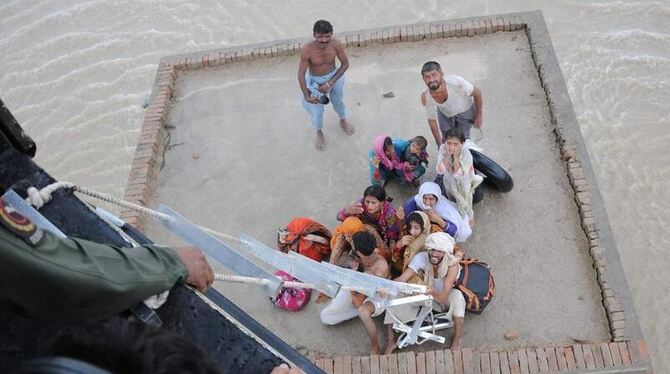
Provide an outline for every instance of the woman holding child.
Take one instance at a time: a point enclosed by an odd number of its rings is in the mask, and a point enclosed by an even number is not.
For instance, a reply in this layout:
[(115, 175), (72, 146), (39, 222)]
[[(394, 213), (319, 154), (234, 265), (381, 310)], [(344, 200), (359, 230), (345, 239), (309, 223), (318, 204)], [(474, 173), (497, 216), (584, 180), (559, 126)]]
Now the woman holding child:
[(370, 180), (372, 184), (383, 186), (390, 177), (396, 177), (401, 184), (409, 184), (414, 187), (418, 186), (420, 177), (425, 173), (426, 169), (422, 164), (428, 164), (428, 155), (425, 150), (427, 145), (427, 141), (423, 136), (418, 136), (410, 140), (394, 139), (384, 135), (381, 135), (375, 138), (373, 149), (369, 152), (370, 164)]

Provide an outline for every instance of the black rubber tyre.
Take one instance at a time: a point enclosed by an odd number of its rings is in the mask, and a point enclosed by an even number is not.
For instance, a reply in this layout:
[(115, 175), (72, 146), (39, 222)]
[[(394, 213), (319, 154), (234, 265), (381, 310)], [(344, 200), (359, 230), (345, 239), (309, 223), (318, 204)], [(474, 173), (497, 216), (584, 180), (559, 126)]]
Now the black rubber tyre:
[(483, 154), (474, 150), (470, 149), (470, 151), (473, 157), (474, 168), (486, 176), (485, 182), (492, 185), (500, 192), (508, 192), (512, 190), (514, 185), (512, 178), (507, 171), (490, 158)]

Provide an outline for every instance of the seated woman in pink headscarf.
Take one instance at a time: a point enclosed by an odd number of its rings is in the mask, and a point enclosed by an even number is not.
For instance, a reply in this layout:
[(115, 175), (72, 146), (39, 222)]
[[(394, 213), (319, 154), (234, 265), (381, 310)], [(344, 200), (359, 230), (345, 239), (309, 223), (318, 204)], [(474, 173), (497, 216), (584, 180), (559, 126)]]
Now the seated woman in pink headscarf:
[(373, 150), (369, 151), (370, 171), (370, 183), (377, 185), (384, 186), (388, 179), (394, 176), (402, 184), (408, 184), (416, 188), (419, 184), (420, 177), (425, 173), (426, 169), (423, 164), (428, 164), (428, 155), (426, 151), (427, 143), (426, 139), (422, 136), (418, 136), (410, 140), (394, 139), (384, 135), (375, 137)]

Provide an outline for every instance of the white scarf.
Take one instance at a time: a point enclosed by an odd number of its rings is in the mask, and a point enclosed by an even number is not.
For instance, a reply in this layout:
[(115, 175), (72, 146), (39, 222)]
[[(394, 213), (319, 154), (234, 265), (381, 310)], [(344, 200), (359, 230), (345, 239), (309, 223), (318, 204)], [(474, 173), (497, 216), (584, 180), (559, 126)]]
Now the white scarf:
[[(453, 223), (457, 226), (457, 231), (455, 236), (455, 240), (460, 243), (465, 242), (472, 232), (470, 226), (468, 217), (463, 217), (460, 215), (455, 203), (449, 200), (441, 194), (440, 186), (433, 182), (425, 182), (420, 187), (419, 192), (414, 198), (417, 205), (422, 211), (433, 210), (442, 218)], [(423, 197), (428, 194), (436, 196), (438, 200), (436, 206), (432, 208), (424, 204)]]

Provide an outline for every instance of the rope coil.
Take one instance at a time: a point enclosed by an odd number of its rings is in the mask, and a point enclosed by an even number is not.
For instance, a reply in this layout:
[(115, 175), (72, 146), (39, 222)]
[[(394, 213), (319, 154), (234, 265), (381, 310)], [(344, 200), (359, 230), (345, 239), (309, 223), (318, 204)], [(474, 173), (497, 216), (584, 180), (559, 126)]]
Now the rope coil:
[[(27, 190), (28, 197), (24, 200), (38, 210), (50, 201), (51, 201), (53, 193), (59, 189), (71, 189), (76, 192), (129, 209), (169, 222), (172, 218), (168, 215), (146, 207), (133, 203), (124, 200), (111, 195), (92, 190), (75, 184), (70, 182), (55, 182), (41, 189), (30, 187)], [(222, 238), (234, 241), (239, 242), (239, 239), (231, 235), (223, 233), (198, 225), (199, 228), (208, 233)]]

